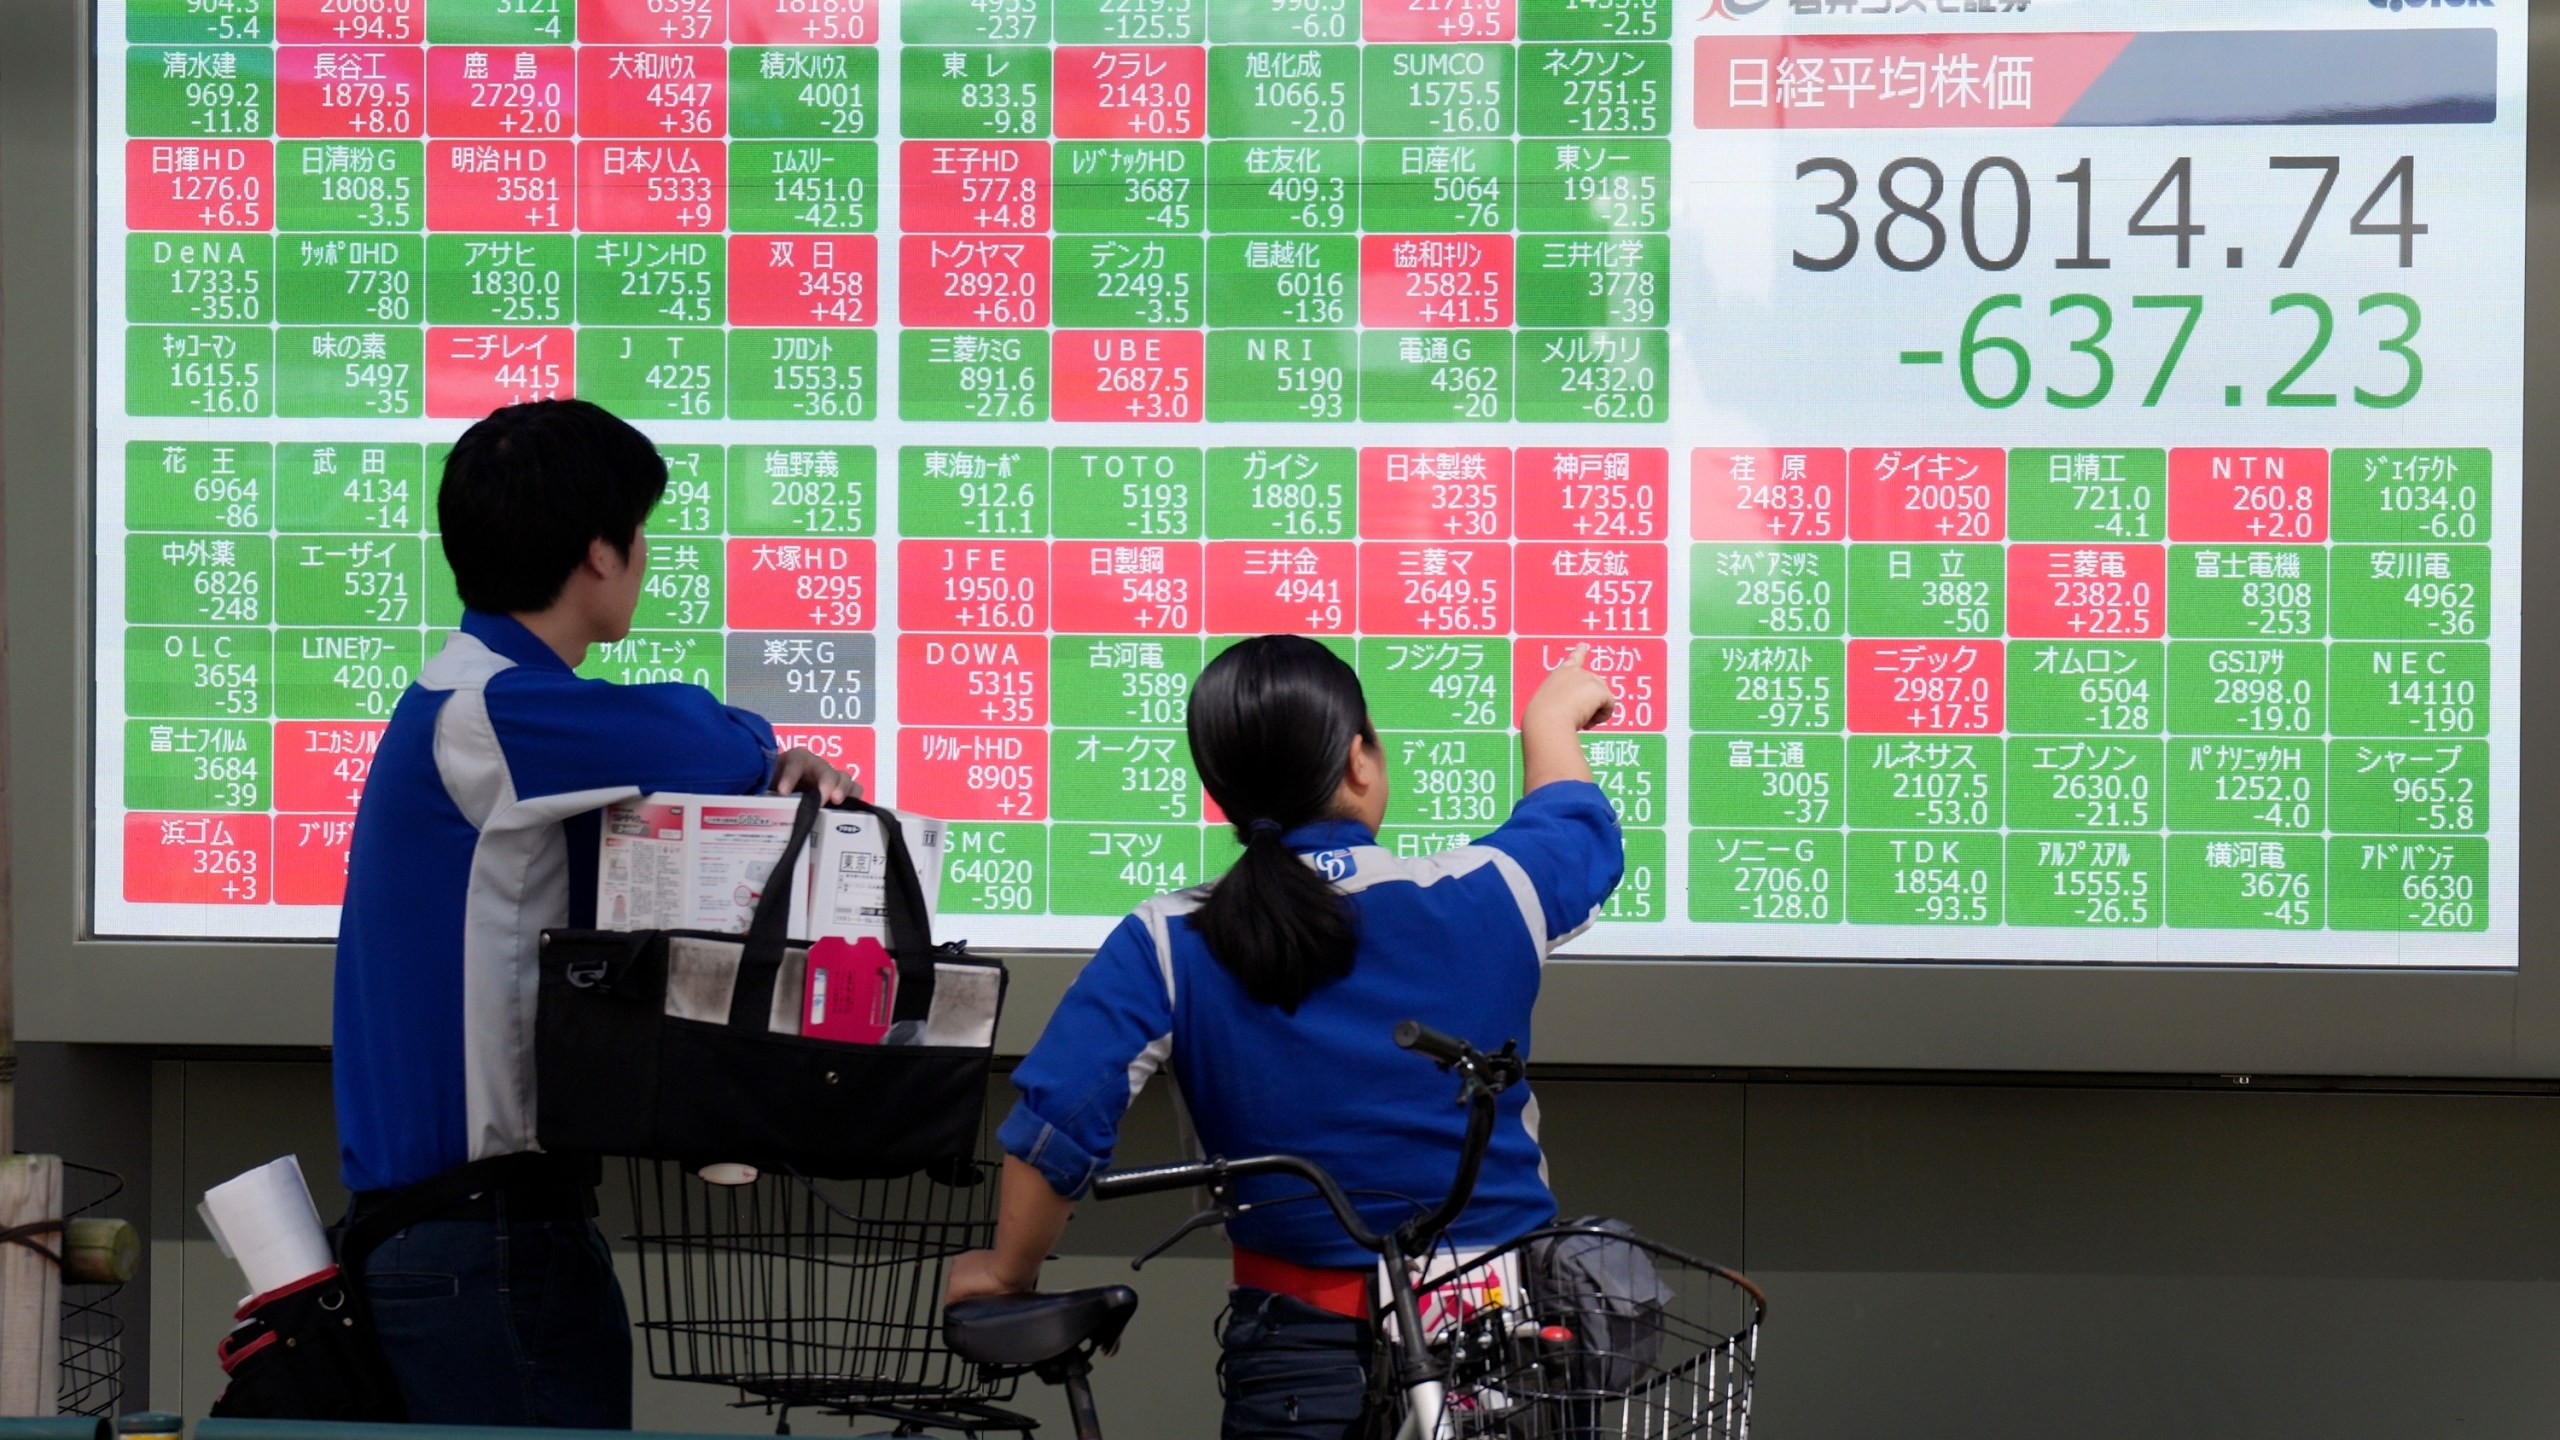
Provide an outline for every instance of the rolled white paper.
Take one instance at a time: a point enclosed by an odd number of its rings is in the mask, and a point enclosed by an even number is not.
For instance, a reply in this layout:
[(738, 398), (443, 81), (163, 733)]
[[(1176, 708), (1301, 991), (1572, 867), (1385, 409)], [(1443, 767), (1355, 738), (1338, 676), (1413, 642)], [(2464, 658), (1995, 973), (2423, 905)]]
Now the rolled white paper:
[(296, 1157), (287, 1155), (209, 1189), (200, 1209), (220, 1247), (242, 1267), (251, 1295), (266, 1294), (324, 1270), (336, 1263)]

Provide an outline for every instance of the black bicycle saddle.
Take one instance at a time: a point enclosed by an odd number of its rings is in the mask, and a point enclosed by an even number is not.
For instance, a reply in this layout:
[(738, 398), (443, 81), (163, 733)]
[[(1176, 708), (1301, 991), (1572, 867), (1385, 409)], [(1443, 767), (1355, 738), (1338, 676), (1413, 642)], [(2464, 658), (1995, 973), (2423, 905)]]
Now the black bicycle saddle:
[(951, 1304), (945, 1311), (944, 1336), (952, 1352), (979, 1364), (1007, 1367), (1034, 1367), (1056, 1360), (1085, 1347), (1108, 1352), (1115, 1345), (1138, 1305), (1138, 1294), (1128, 1286), (1116, 1285), (1066, 1292), (980, 1297)]

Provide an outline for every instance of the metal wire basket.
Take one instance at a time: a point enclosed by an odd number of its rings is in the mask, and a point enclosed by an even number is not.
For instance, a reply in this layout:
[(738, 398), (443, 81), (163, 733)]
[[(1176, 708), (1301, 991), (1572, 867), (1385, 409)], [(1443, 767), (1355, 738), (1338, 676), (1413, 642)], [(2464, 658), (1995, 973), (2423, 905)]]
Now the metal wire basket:
[[(1765, 1296), (1746, 1276), (1618, 1229), (1587, 1222), (1545, 1228), (1465, 1265), (1431, 1267), (1424, 1289), (1473, 1299), (1448, 1306), (1432, 1347), (1448, 1364), (1449, 1422), (1442, 1434), (1505, 1440), (1745, 1440)], [(1554, 1260), (1559, 1244), (1578, 1251), (1579, 1272)], [(1587, 1281), (1593, 1267), (1605, 1267), (1611, 1283), (1597, 1288)]]
[(734, 1387), (745, 1404), (781, 1409), (784, 1434), (792, 1406), (890, 1420), (905, 1434), (927, 1429), (1023, 1431), (1030, 1423), (998, 1407), (1012, 1398), (1016, 1379), (990, 1377), (945, 1349), (940, 1332), (940, 1302), (949, 1258), (993, 1243), (996, 1167), (976, 1161), (938, 1179), (922, 1174), (891, 1180), (843, 1182), (765, 1175), (741, 1186), (710, 1184), (671, 1162), (628, 1161), (641, 1280), (639, 1320), (653, 1377)]
[[(64, 1415), (111, 1416), (119, 1412), (123, 1399), (124, 1325), (116, 1304), (124, 1286), (65, 1282), (61, 1292), (57, 1409)], [(120, 1173), (64, 1162), (64, 1216), (69, 1220), (90, 1214), (122, 1194), (125, 1183)]]

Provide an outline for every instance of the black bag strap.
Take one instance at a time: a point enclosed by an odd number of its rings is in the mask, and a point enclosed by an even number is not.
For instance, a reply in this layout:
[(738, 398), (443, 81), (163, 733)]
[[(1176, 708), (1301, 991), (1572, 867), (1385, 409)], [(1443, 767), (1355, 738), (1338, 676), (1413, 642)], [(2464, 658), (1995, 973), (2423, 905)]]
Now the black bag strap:
[(932, 939), (930, 915), (899, 817), (894, 811), (857, 798), (844, 803), (843, 808), (873, 816), (881, 831), (888, 868), (884, 893), (887, 946), (899, 970), (899, 984), (892, 1017), (894, 1021), (922, 1021), (929, 1017), (936, 981), (936, 952)]
[(777, 950), (788, 938), (788, 925), (796, 868), (814, 830), (823, 797), (813, 788), (802, 791), (791, 834), (767, 881), (747, 933), (750, 946), (768, 946)]

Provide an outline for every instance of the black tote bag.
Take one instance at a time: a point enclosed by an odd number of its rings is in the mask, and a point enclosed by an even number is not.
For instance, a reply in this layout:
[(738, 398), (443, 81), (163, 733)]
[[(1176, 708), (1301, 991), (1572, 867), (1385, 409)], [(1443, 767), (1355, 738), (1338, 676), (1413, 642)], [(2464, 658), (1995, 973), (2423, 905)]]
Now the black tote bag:
[[(918, 877), (895, 813), (857, 800), (842, 806), (877, 818), (886, 850), (887, 945), (899, 973), (889, 1038), (919, 1043), (856, 1044), (798, 1034), (808, 942), (786, 936), (794, 873), (818, 817), (818, 796), (809, 793), (744, 936), (704, 931), (548, 930), (542, 934), (536, 1044), (538, 1136), (545, 1151), (582, 1151), (675, 1161), (690, 1166), (734, 1162), (821, 1178), (889, 1178), (974, 1155), (989, 1081), (994, 1017), (1006, 978), (1001, 964), (971, 957), (963, 944), (935, 945)], [(986, 1044), (925, 1044), (940, 989), (984, 1012)]]

